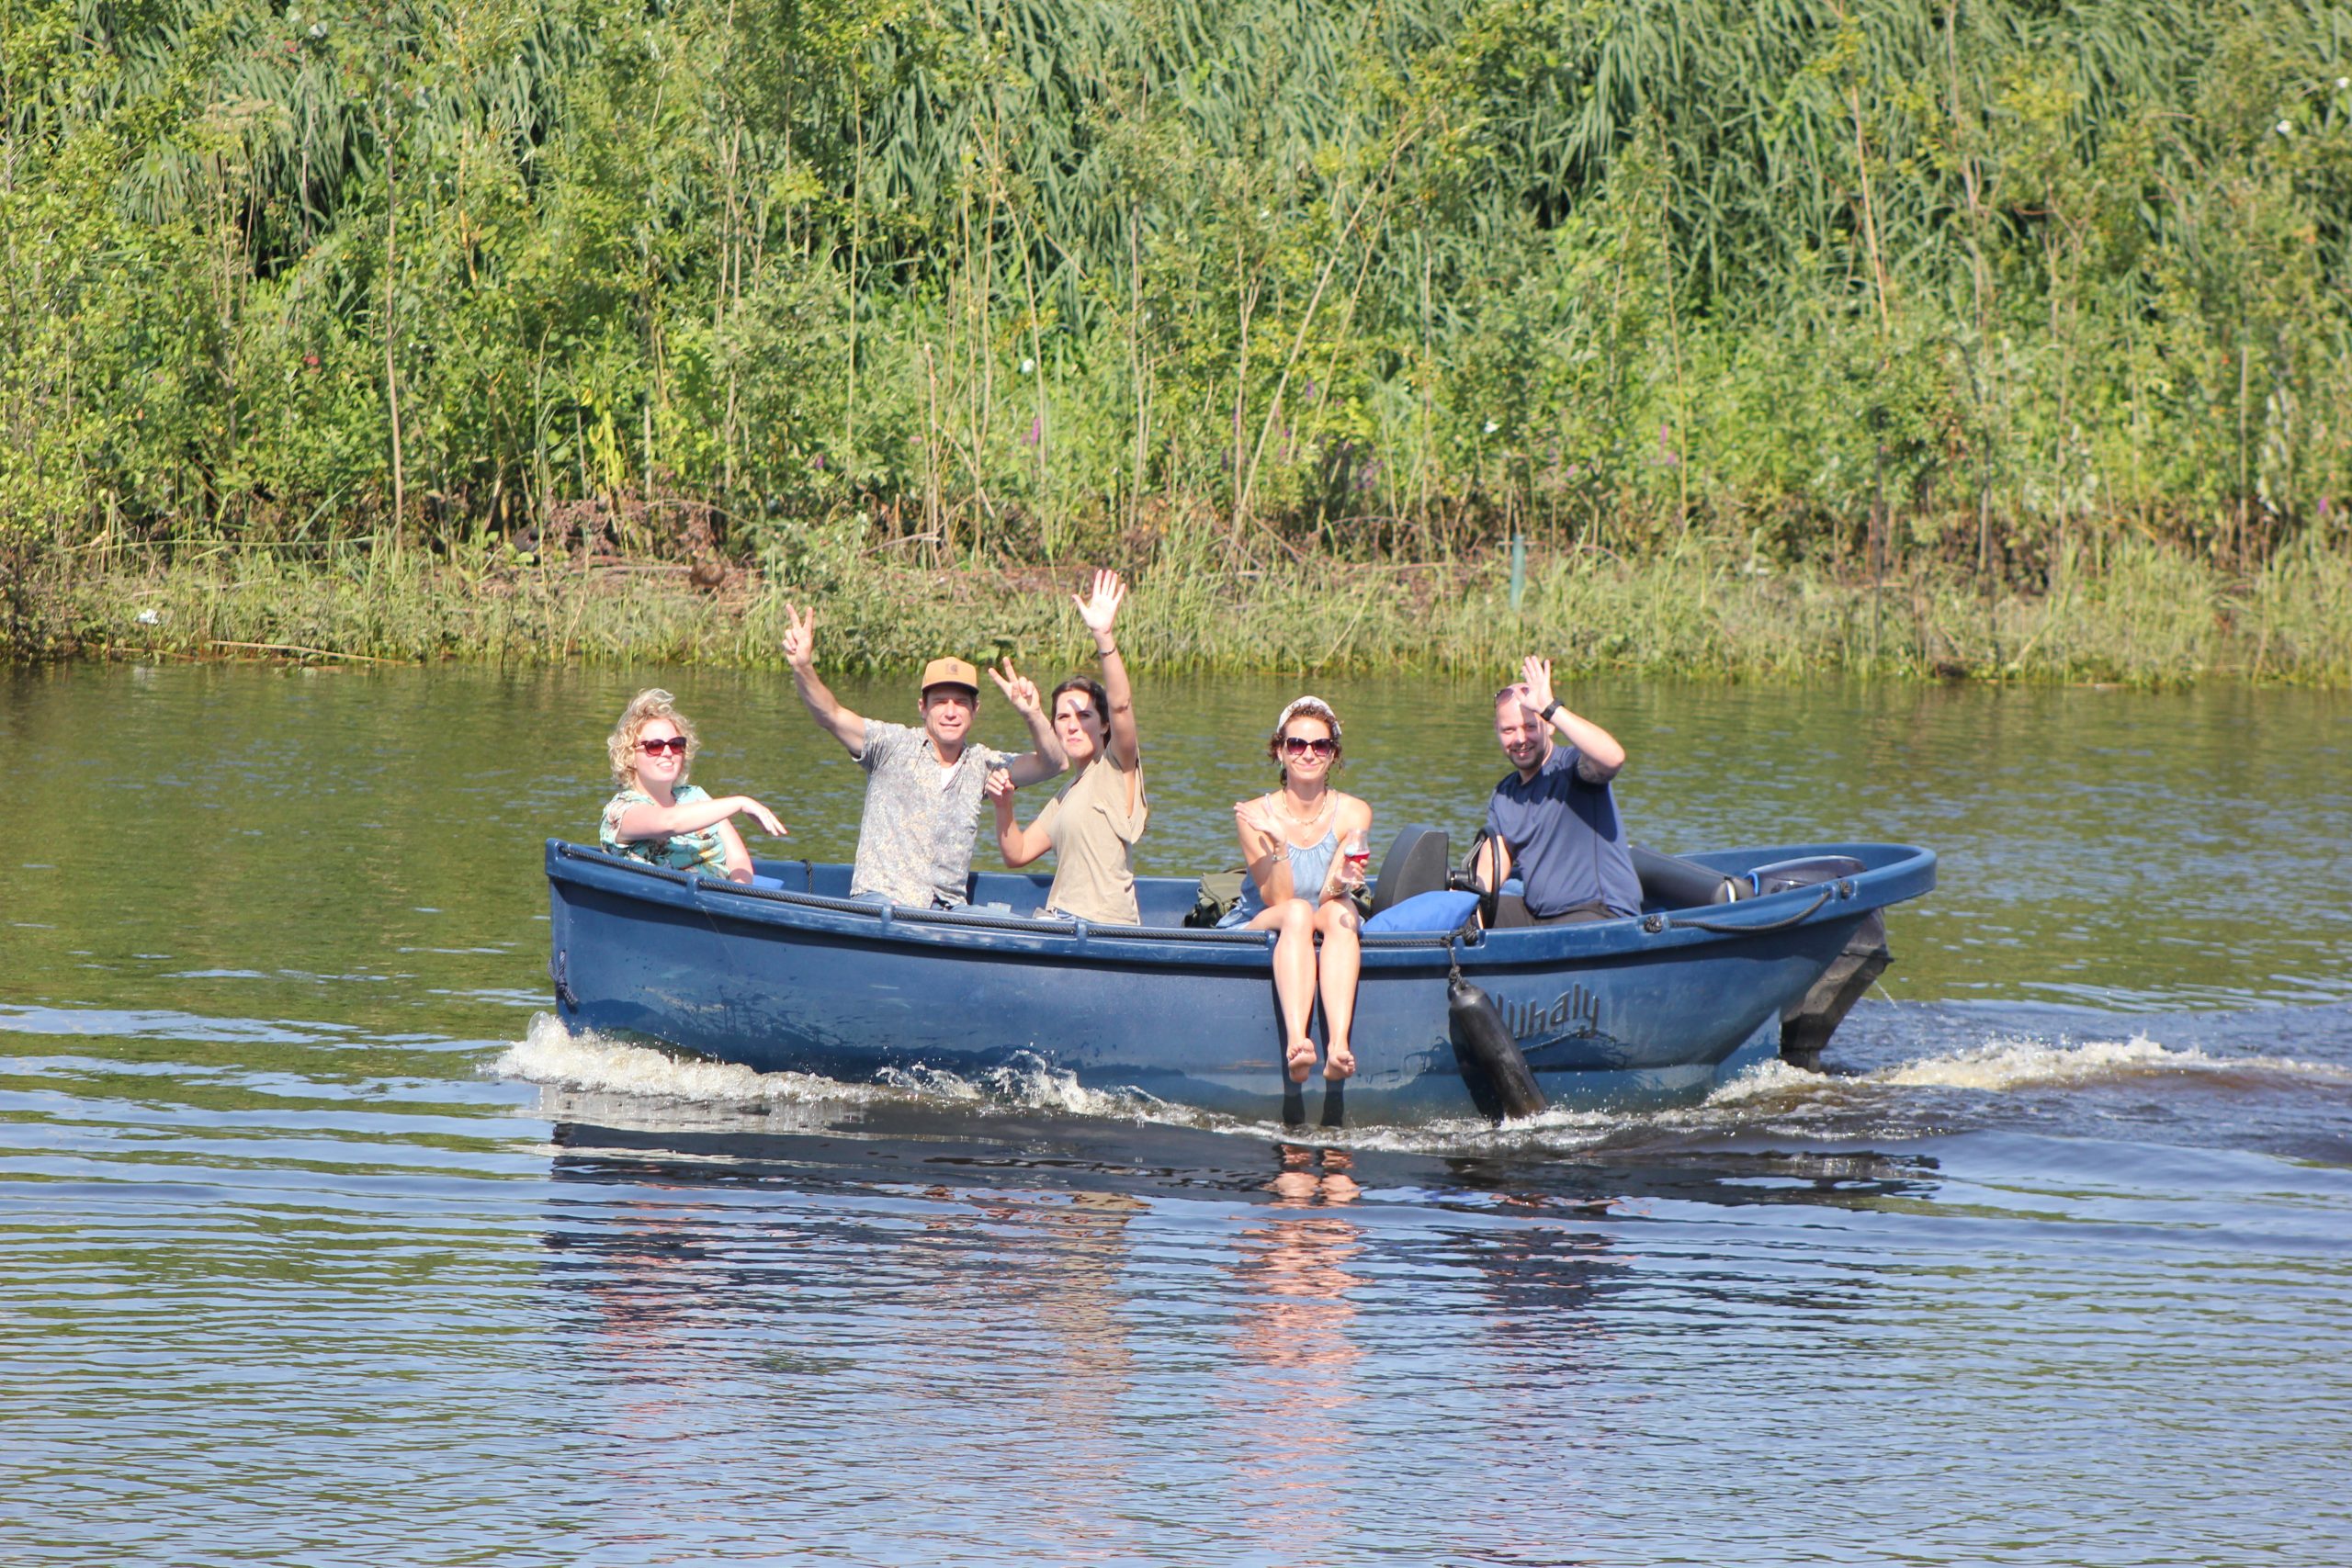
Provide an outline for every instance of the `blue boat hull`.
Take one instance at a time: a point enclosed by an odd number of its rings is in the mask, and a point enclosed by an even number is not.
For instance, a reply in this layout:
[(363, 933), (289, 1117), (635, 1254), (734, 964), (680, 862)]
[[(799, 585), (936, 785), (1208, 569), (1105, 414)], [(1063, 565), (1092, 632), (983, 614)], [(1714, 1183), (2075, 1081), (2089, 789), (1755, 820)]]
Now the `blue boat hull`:
[[(1277, 1116), (1288, 1092), (1267, 934), (1183, 930), (1175, 923), (1193, 897), (1189, 879), (1140, 879), (1145, 927), (1114, 928), (978, 912), (895, 910), (847, 900), (845, 867), (761, 862), (763, 887), (712, 883), (550, 840), (546, 855), (553, 922), (550, 972), (567, 1026), (654, 1040), (762, 1070), (797, 1070), (857, 1081), (919, 1066), (968, 1077), (1030, 1059), (1069, 1073), (1087, 1088), (1139, 1090), (1170, 1102), (1249, 1118)], [(1843, 844), (1737, 851), (1690, 858), (1730, 874), (1801, 855), (1849, 854), (1866, 868), (1849, 878), (1724, 906), (1590, 925), (1496, 931), (1454, 947), (1463, 973), (1489, 994), (1554, 1103), (1654, 1103), (1698, 1098), (1770, 1047), (1770, 1025), (1820, 977), (1869, 912), (1933, 886), (1933, 853), (1900, 845)], [(1350, 1120), (1403, 1122), (1476, 1114), (1448, 1034), (1446, 942), (1420, 935), (1367, 938), (1352, 1042), (1360, 1068), (1343, 1094)], [(973, 879), (975, 901), (1027, 911), (1044, 901), (1046, 878), (983, 873)]]

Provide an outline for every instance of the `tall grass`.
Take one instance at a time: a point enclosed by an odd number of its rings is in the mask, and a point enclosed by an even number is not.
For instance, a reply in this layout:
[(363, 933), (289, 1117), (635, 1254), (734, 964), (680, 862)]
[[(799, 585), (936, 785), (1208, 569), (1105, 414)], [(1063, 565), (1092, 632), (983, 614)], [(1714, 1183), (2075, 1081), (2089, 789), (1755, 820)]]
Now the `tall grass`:
[[(2235, 579), (2144, 540), (2120, 547), (2098, 574), (2069, 575), (2056, 592), (1986, 594), (1962, 572), (1926, 567), (1875, 585), (1840, 581), (1806, 568), (1765, 572), (1692, 549), (1633, 562), (1584, 551), (1537, 551), (1516, 612), (1501, 557), (1424, 569), (1311, 562), (1214, 578), (1169, 560), (1147, 570), (1121, 626), (1122, 645), (1138, 668), (1209, 672), (1507, 672), (1532, 648), (1564, 669), (1784, 679), (1829, 670), (1901, 677), (2181, 684), (2218, 674), (2321, 685), (2352, 682), (2352, 564), (2339, 552), (2297, 549)], [(392, 556), (354, 549), (337, 558), (289, 559), (282, 550), (180, 556), (141, 571), (128, 560), (41, 582), (68, 651), (114, 657), (652, 661), (778, 666), (786, 599), (807, 602), (805, 584), (754, 568), (705, 591), (679, 567), (547, 570), (491, 552), (446, 560), (417, 550)], [(820, 605), (823, 653), (830, 667), (902, 672), (945, 650), (984, 660), (1010, 653), (1033, 669), (1083, 666), (1091, 655), (1068, 610), (1068, 584), (1033, 572), (939, 572), (862, 558), (831, 574)]]

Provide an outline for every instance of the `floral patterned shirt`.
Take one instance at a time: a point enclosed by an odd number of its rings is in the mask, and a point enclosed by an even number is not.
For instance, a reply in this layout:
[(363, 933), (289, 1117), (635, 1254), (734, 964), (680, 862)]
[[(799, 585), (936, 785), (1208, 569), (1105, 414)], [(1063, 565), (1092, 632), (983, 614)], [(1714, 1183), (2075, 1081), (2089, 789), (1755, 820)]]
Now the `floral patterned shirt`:
[[(650, 795), (637, 789), (623, 789), (610, 799), (604, 809), (599, 832), (599, 845), (606, 851), (657, 865), (718, 878), (726, 877), (725, 846), (716, 825), (692, 833), (638, 840), (621, 840), (618, 831), (618, 820), (631, 806), (655, 804)], [(673, 791), (673, 804), (684, 805), (710, 798), (701, 787), (682, 784)]]
[(943, 769), (926, 730), (871, 718), (865, 720), (865, 744), (856, 760), (869, 775), (851, 886), (852, 897), (876, 893), (897, 904), (923, 908), (962, 906), (976, 839), (978, 810), (988, 769), (1008, 765), (1012, 759), (990, 747), (967, 742), (955, 767)]

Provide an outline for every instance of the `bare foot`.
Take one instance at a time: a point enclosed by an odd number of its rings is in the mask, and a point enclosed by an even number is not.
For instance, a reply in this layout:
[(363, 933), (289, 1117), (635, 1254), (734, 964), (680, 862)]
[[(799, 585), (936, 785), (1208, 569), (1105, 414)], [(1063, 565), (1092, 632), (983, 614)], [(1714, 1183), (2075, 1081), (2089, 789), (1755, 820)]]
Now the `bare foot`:
[(1312, 1071), (1316, 1057), (1316, 1048), (1311, 1039), (1302, 1036), (1290, 1042), (1286, 1054), (1286, 1065), (1291, 1080), (1304, 1083)]
[(1356, 1066), (1351, 1045), (1345, 1041), (1332, 1042), (1328, 1050), (1324, 1072), (1327, 1079), (1335, 1082), (1350, 1077), (1354, 1074)]

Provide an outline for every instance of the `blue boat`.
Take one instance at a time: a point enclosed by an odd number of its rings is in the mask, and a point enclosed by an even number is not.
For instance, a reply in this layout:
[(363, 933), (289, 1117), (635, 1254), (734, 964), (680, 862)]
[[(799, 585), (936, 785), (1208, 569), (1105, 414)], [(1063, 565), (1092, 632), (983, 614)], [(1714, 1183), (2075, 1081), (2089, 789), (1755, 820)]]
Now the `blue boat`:
[[(848, 899), (848, 866), (763, 860), (751, 886), (695, 876), (552, 840), (544, 856), (552, 905), (551, 980), (567, 1027), (660, 1043), (763, 1071), (794, 1070), (862, 1082), (890, 1069), (926, 1067), (967, 1076), (1036, 1059), (1093, 1089), (1138, 1090), (1166, 1101), (1246, 1119), (1298, 1118), (1302, 1093), (1283, 1073), (1269, 932), (1185, 927), (1198, 886), (1192, 878), (1138, 877), (1140, 927), (1028, 917), (1045, 900), (1050, 878), (1012, 873), (976, 873), (967, 909), (917, 909)], [(1354, 1122), (1413, 1122), (1476, 1114), (1485, 1097), (1449, 1026), (1449, 977), (1456, 971), (1484, 991), (1547, 1099), (1577, 1106), (1692, 1100), (1774, 1051), (1813, 1066), (1828, 1032), (1885, 961), (1879, 911), (1933, 888), (1934, 853), (1896, 844), (1840, 842), (1645, 858), (1643, 914), (1592, 925), (1366, 933), (1352, 1043), (1360, 1070), (1323, 1108)]]

